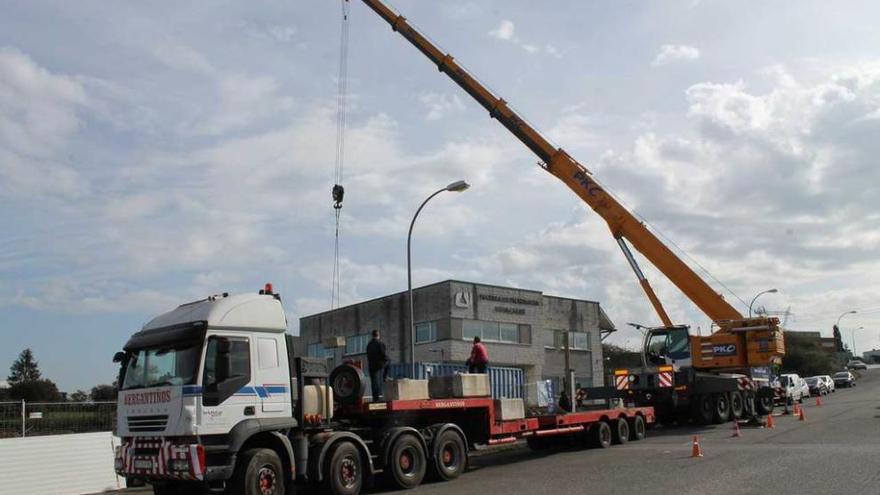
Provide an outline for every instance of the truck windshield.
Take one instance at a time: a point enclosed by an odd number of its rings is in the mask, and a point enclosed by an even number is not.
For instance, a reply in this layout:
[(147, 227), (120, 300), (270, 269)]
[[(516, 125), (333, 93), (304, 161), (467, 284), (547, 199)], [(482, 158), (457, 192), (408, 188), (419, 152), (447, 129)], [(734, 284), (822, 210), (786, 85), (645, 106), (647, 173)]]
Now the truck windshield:
[(194, 384), (196, 379), (201, 346), (194, 344), (187, 346), (172, 348), (161, 348), (141, 349), (133, 351), (127, 365), (122, 390), (163, 386)]

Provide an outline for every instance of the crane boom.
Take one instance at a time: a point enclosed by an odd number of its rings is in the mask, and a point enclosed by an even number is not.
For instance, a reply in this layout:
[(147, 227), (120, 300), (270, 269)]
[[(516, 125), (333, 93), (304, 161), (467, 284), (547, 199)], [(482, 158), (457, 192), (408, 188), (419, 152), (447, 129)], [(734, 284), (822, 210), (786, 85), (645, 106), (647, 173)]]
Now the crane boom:
[(607, 222), (609, 228), (633, 266), (648, 297), (664, 324), (670, 326), (670, 322), (652, 289), (637, 268), (622, 239), (626, 239), (714, 322), (743, 319), (742, 314), (733, 307), (676, 255), (640, 221), (603, 188), (588, 170), (562, 149), (554, 146), (511, 108), (506, 101), (494, 94), (456, 62), (450, 54), (446, 54), (398, 14), (380, 0), (363, 0), (368, 6), (389, 23), (391, 27), (419, 50), (443, 72), (489, 112), (490, 116), (498, 121), (541, 159), (543, 168), (561, 180)]

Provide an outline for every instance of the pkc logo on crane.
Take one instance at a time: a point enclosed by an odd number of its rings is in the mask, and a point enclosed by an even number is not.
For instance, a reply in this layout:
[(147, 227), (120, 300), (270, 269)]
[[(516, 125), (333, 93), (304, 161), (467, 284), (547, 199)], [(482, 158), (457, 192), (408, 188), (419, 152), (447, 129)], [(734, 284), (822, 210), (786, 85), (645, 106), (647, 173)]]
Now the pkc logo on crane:
[(723, 344), (719, 345), (713, 345), (713, 352), (714, 356), (732, 356), (737, 354), (737, 346), (734, 344)]

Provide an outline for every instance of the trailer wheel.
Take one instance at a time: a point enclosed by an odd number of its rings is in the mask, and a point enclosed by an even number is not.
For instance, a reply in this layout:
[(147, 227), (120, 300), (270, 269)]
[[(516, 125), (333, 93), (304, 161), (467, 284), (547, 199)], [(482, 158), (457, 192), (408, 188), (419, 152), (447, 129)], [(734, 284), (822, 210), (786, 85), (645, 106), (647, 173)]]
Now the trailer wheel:
[(738, 419), (742, 418), (745, 409), (745, 405), (743, 396), (741, 392), (737, 391), (730, 394), (730, 411), (731, 415), (734, 419)]
[(594, 447), (601, 448), (609, 448), (612, 442), (612, 429), (606, 421), (600, 421), (595, 423), (591, 429), (591, 443)]
[(773, 397), (765, 395), (763, 396), (757, 396), (755, 399), (755, 405), (758, 415), (764, 416), (765, 415), (772, 414), (774, 407), (773, 401)]
[(629, 424), (626, 418), (620, 418), (615, 421), (615, 427), (612, 432), (613, 433), (612, 438), (614, 444), (625, 444), (629, 441), (630, 435), (630, 431)]
[(467, 466), (467, 450), (464, 443), (459, 435), (454, 430), (446, 430), (438, 437), (433, 441), (432, 469), (432, 473), (435, 478), (446, 481), (454, 479), (460, 476)]
[(360, 493), (364, 479), (362, 458), (356, 446), (348, 441), (339, 441), (329, 453), (326, 465), (321, 488), (323, 493), (329, 495), (356, 495)]
[(641, 415), (637, 415), (632, 419), (631, 432), (631, 440), (638, 441), (644, 439), (646, 436), (646, 426), (645, 419)]
[(230, 484), (231, 493), (243, 495), (285, 495), (285, 477), (282, 463), (277, 453), (271, 449), (255, 448), (246, 451), (241, 457)]
[(409, 489), (418, 486), (423, 479), (426, 471), (426, 459), (425, 452), (420, 441), (413, 434), (402, 434), (397, 439), (392, 447), (386, 471), (390, 473), (389, 481), (395, 486), (402, 489)]
[(714, 423), (719, 424), (729, 421), (730, 417), (730, 401), (726, 393), (719, 393), (714, 395), (713, 393), (712, 400), (714, 404), (713, 419)]

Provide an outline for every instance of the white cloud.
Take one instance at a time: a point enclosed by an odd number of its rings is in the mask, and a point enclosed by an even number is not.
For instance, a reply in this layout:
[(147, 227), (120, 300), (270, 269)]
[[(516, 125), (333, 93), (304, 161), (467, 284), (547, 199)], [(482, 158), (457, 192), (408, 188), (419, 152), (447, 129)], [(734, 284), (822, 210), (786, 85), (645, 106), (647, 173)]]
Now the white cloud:
[(248, 76), (240, 74), (223, 77), (219, 83), (216, 109), (209, 113), (206, 119), (196, 124), (194, 130), (197, 134), (216, 135), (241, 129), (274, 114), (287, 112), (295, 106), (293, 98), (282, 94), (278, 84), (273, 78), (265, 76)]
[(494, 38), (505, 41), (515, 41), (515, 24), (511, 20), (503, 19), (496, 28), (490, 31), (489, 35)]
[(457, 94), (449, 95), (432, 92), (425, 92), (418, 97), (420, 101), (427, 111), (426, 120), (440, 120), (452, 112), (459, 112), (465, 109), (463, 101)]
[(700, 58), (700, 50), (695, 47), (687, 45), (673, 45), (667, 44), (661, 46), (651, 65), (657, 67), (665, 65), (673, 62), (680, 61), (696, 60)]
[(176, 41), (167, 40), (152, 47), (152, 55), (162, 64), (170, 68), (181, 71), (190, 71), (198, 73), (211, 73), (216, 70), (203, 54), (192, 47)]
[(543, 53), (555, 58), (563, 58), (562, 50), (551, 44), (546, 44), (543, 48), (532, 42), (525, 42), (516, 35), (514, 22), (508, 19), (503, 19), (496, 28), (489, 31), (488, 35), (493, 38), (501, 41), (508, 42), (523, 49), (526, 53), (533, 54)]

